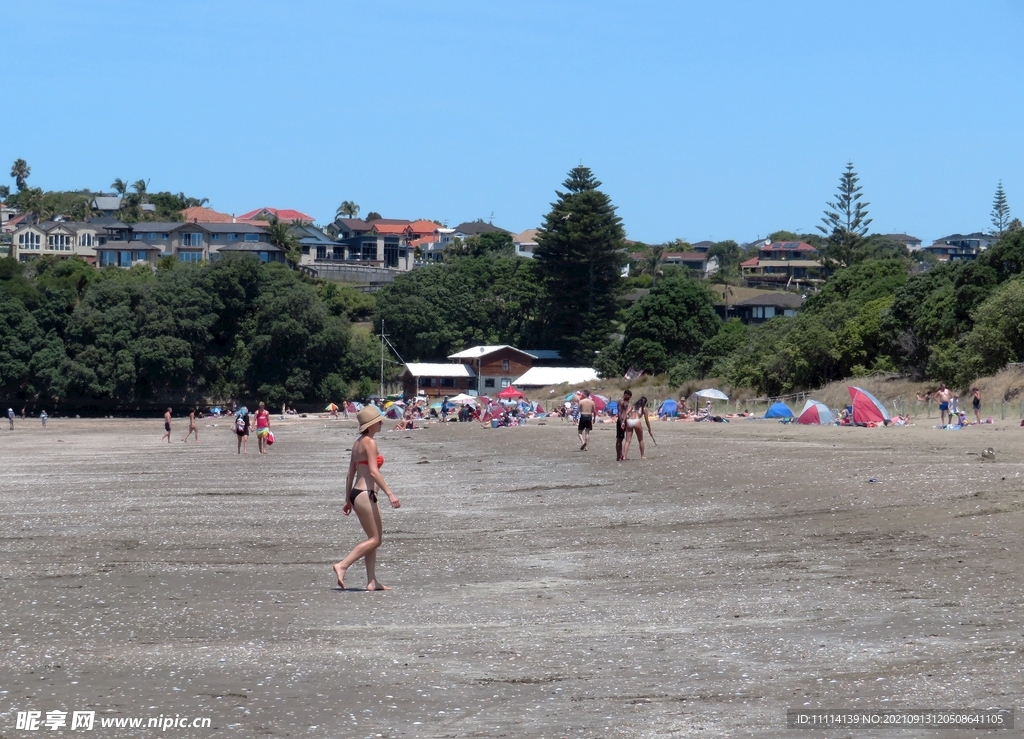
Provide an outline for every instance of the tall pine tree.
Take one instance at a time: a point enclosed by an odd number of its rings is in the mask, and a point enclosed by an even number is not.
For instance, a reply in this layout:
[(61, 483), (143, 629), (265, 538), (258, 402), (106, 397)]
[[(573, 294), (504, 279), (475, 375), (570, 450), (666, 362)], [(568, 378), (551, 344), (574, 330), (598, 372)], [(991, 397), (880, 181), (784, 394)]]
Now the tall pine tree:
[(580, 166), (571, 170), (563, 185), (565, 192), (556, 191), (558, 198), (537, 234), (534, 255), (546, 286), (547, 335), (550, 342), (561, 351), (564, 358), (592, 366), (595, 352), (607, 344), (613, 321), (618, 309), (618, 298), (621, 288), (621, 268), (625, 261), (623, 228), (609, 197), (598, 189), (601, 185), (588, 167)]
[(825, 263), (833, 269), (844, 266), (848, 266), (858, 260), (858, 250), (864, 241), (871, 219), (867, 217), (867, 203), (860, 202), (862, 189), (858, 184), (858, 178), (852, 162), (848, 162), (846, 170), (841, 176), (840, 183), (835, 202), (828, 202), (822, 221), (825, 225), (816, 227), (828, 237), (824, 250)]
[(1010, 222), (1010, 210), (1008, 203), (1001, 181), (1000, 181), (995, 194), (991, 214), (991, 220), (997, 237), (1001, 237), (1008, 229)]

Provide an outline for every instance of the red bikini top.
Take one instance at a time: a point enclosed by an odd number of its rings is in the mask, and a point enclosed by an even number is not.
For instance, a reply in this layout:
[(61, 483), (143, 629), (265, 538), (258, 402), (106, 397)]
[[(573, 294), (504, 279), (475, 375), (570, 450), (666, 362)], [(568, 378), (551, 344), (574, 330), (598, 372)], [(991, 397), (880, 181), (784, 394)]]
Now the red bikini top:
[[(383, 455), (378, 455), (376, 459), (378, 468), (382, 467), (385, 461)], [(368, 460), (360, 460), (356, 462), (357, 465), (360, 464), (368, 465)]]

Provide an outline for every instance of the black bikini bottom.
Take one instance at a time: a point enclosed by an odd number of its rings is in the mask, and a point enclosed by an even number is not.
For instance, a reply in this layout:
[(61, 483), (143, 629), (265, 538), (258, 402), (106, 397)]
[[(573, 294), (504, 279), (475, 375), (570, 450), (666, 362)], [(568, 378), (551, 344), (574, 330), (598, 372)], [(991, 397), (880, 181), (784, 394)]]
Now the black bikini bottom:
[(348, 501), (351, 506), (354, 506), (355, 501), (359, 494), (368, 493), (371, 501), (376, 504), (377, 502), (376, 490), (363, 490), (355, 488), (349, 491)]

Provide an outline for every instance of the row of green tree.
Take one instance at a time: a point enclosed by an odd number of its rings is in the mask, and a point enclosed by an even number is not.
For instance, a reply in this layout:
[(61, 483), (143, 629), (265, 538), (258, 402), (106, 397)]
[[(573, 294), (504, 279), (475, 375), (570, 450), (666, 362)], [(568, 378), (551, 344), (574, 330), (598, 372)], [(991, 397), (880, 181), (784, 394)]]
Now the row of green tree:
[(232, 258), (201, 265), (168, 264), (155, 272), (147, 267), (97, 269), (78, 260), (38, 259), (25, 266), (9, 258), (0, 260), (0, 391), (9, 396), (50, 407), (145, 408), (165, 404), (231, 400), (299, 403), (370, 395), (377, 384), (379, 348), (370, 333), (355, 331), (349, 321), (353, 290), (328, 283), (315, 284), (281, 265), (263, 264), (252, 258)]
[[(635, 263), (630, 280), (620, 278), (627, 251), (651, 248), (626, 243), (613, 207), (587, 168), (574, 168), (538, 234), (535, 260), (516, 259), (508, 235), (491, 233), (452, 248), (444, 264), (415, 270), (378, 294), (376, 316), (406, 359), (438, 359), (472, 344), (493, 343), (561, 349), (566, 360), (596, 366), (604, 376), (620, 376), (628, 367), (665, 374), (677, 385), (696, 378), (717, 377), (731, 385), (776, 395), (870, 372), (896, 372), (963, 385), (1024, 356), (1024, 231), (1012, 220), (1000, 185), (991, 214), (1000, 241), (974, 261), (940, 263), (880, 234), (869, 235), (867, 210), (853, 165), (847, 165), (835, 201), (827, 204), (821, 236), (776, 231), (772, 240), (807, 240), (821, 249), (829, 278), (793, 318), (781, 316), (757, 326), (719, 319), (713, 305), (718, 298), (704, 281), (695, 279), (684, 269), (663, 266), (655, 249)], [(713, 246), (722, 268), (716, 279), (729, 285), (745, 253), (734, 241)], [(623, 304), (622, 293), (633, 286), (650, 290), (631, 305)], [(686, 248), (668, 243), (656, 249)]]

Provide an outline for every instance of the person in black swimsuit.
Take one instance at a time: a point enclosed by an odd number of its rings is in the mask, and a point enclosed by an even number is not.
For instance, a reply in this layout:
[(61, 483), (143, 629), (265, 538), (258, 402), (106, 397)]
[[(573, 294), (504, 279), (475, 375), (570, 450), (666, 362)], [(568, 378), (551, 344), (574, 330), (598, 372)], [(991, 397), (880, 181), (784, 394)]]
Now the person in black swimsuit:
[(589, 438), (590, 434), (593, 430), (593, 419), (596, 414), (596, 403), (591, 399), (589, 390), (582, 390), (582, 397), (579, 402), (579, 410), (578, 435), (580, 442), (580, 451), (588, 450), (589, 446)]
[(976, 418), (976, 423), (981, 424), (981, 397), (980, 390), (975, 386), (972, 390), (972, 405)]
[(616, 447), (617, 461), (623, 461), (623, 446), (625, 438), (627, 426), (627, 422), (632, 395), (631, 390), (625, 390), (621, 399), (618, 404), (618, 413), (616, 421)]
[(400, 508), (400, 501), (390, 490), (380, 471), (385, 459), (378, 452), (374, 436), (382, 429), (384, 417), (375, 406), (369, 405), (357, 414), (360, 438), (353, 444), (346, 481), (347, 498), (342, 510), (346, 516), (354, 509), (368, 538), (354, 547), (344, 559), (333, 566), (339, 588), (345, 589), (344, 576), (348, 568), (358, 560), (364, 557), (367, 575), (367, 590), (390, 590), (376, 579), (375, 571), (376, 553), (382, 542), (382, 522), (377, 501), (376, 488), (380, 488), (387, 495), (393, 509)]

